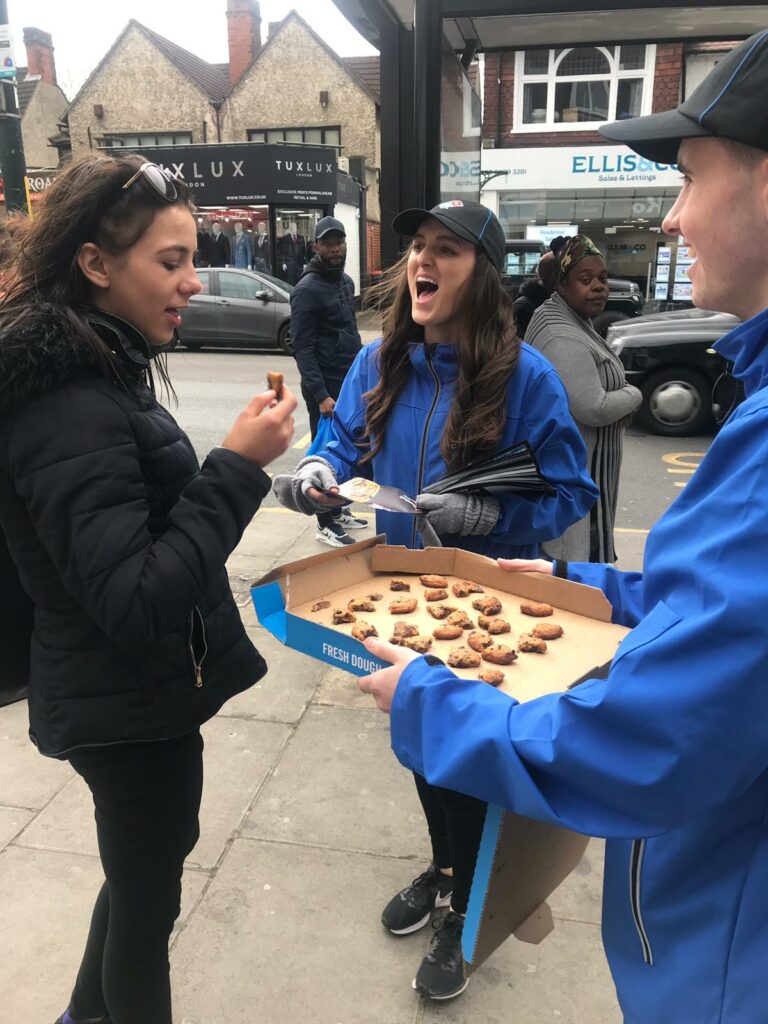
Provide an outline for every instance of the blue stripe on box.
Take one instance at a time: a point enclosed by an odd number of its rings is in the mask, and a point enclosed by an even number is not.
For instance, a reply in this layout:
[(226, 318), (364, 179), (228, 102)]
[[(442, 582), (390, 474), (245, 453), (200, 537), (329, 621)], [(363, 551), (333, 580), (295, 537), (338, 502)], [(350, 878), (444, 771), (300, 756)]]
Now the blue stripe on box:
[(362, 643), (349, 636), (327, 627), (293, 615), (286, 610), (282, 591), (278, 583), (275, 582), (252, 588), (251, 594), (260, 624), (285, 645), (292, 649), (359, 676), (367, 675), (389, 664), (370, 655)]
[(483, 833), (478, 853), (462, 935), (462, 947), (464, 960), (468, 963), (474, 962), (481, 923), (491, 879), (491, 872), (500, 836), (505, 812), (503, 808), (488, 804)]

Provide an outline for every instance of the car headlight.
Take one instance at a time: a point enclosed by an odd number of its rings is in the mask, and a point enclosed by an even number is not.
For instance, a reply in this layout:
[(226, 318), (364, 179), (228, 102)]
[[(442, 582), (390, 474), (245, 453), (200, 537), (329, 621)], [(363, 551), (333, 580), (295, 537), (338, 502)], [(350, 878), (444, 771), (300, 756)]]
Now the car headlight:
[(641, 290), (636, 282), (630, 282), (630, 292), (634, 294), (640, 294)]

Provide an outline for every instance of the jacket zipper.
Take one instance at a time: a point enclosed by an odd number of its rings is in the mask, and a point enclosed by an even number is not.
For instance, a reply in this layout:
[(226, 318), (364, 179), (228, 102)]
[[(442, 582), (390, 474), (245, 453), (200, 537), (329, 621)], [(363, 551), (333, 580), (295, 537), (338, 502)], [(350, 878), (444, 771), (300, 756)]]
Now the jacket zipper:
[(644, 960), (647, 965), (653, 966), (653, 955), (652, 950), (642, 917), (641, 904), (641, 883), (642, 867), (645, 850), (646, 839), (633, 841), (630, 857), (630, 900), (635, 926), (640, 940)]
[[(421, 440), (417, 481), (416, 496), (421, 493), (422, 487), (427, 437), (431, 421), (435, 412), (439, 398), (441, 389), (440, 380), (432, 365), (430, 347), (425, 343), (424, 347), (427, 366), (435, 382), (435, 391), (429, 411), (426, 418)], [(416, 517), (414, 517), (412, 532), (411, 548), (415, 548), (417, 531), (416, 524)]]
[[(200, 689), (203, 685), (202, 672), (203, 663), (208, 652), (204, 621), (201, 613), (198, 607), (194, 606), (190, 616), (189, 644), (188, 645), (193, 668), (193, 672), (195, 681), (195, 687)], [(194, 618), (196, 614), (200, 625), (200, 630), (203, 649), (199, 662), (195, 654), (193, 641), (194, 635)]]

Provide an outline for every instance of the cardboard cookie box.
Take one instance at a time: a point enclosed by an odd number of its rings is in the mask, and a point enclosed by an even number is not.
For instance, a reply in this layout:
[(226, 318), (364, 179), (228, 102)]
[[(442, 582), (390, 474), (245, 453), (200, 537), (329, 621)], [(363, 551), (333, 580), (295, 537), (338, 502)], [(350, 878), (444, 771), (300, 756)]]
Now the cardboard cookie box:
[[(628, 629), (611, 624), (611, 607), (601, 591), (554, 577), (503, 571), (491, 559), (458, 549), (432, 548), (417, 550), (387, 546), (383, 536), (276, 568), (253, 585), (252, 596), (260, 624), (287, 646), (357, 675), (365, 675), (386, 664), (371, 656), (350, 631), (362, 621), (374, 627), (381, 638), (389, 640), (397, 623), (408, 623), (432, 641), (428, 652), (447, 662), (452, 650), (466, 646), (469, 634), (487, 632), (477, 627), (480, 612), (472, 602), (497, 597), (502, 609), (491, 617), (504, 620), (511, 628), (492, 639), (518, 655), (510, 665), (490, 664), (483, 660), (478, 668), (454, 669), (458, 676), (475, 679), (482, 670), (495, 669), (504, 673), (499, 688), (522, 702), (550, 692), (562, 691), (585, 679), (603, 675)], [(539, 942), (553, 926), (546, 899), (579, 863), (589, 838), (489, 806), (464, 931), (464, 954), (468, 972), (480, 965), (511, 933), (524, 941)], [(437, 640), (432, 633), (444, 623), (427, 612), (428, 605), (442, 604), (466, 613), (474, 626), (457, 639)], [(562, 626), (563, 636), (546, 642), (545, 653), (517, 652), (521, 637), (544, 623)], [(427, 587), (418, 578), (424, 574), (445, 577), (447, 596), (440, 601), (426, 601)], [(361, 600), (371, 602), (368, 610), (353, 612), (356, 621), (333, 625), (333, 613)], [(554, 613), (539, 618), (520, 612), (523, 602), (547, 603)], [(400, 598), (416, 599), (416, 609), (406, 614), (392, 614), (389, 605)], [(457, 598), (451, 587), (468, 580), (482, 589)], [(394, 579), (408, 583), (409, 591), (390, 590)]]

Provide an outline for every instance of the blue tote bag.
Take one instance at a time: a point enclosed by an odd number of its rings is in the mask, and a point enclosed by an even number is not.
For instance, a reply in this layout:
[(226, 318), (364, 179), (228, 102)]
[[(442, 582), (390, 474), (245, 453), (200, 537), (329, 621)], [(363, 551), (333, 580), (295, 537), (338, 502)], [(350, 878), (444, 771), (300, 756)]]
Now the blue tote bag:
[(306, 453), (306, 457), (316, 454), (325, 448), (329, 442), (336, 439), (336, 436), (333, 427), (333, 417), (321, 415), (316, 435)]

